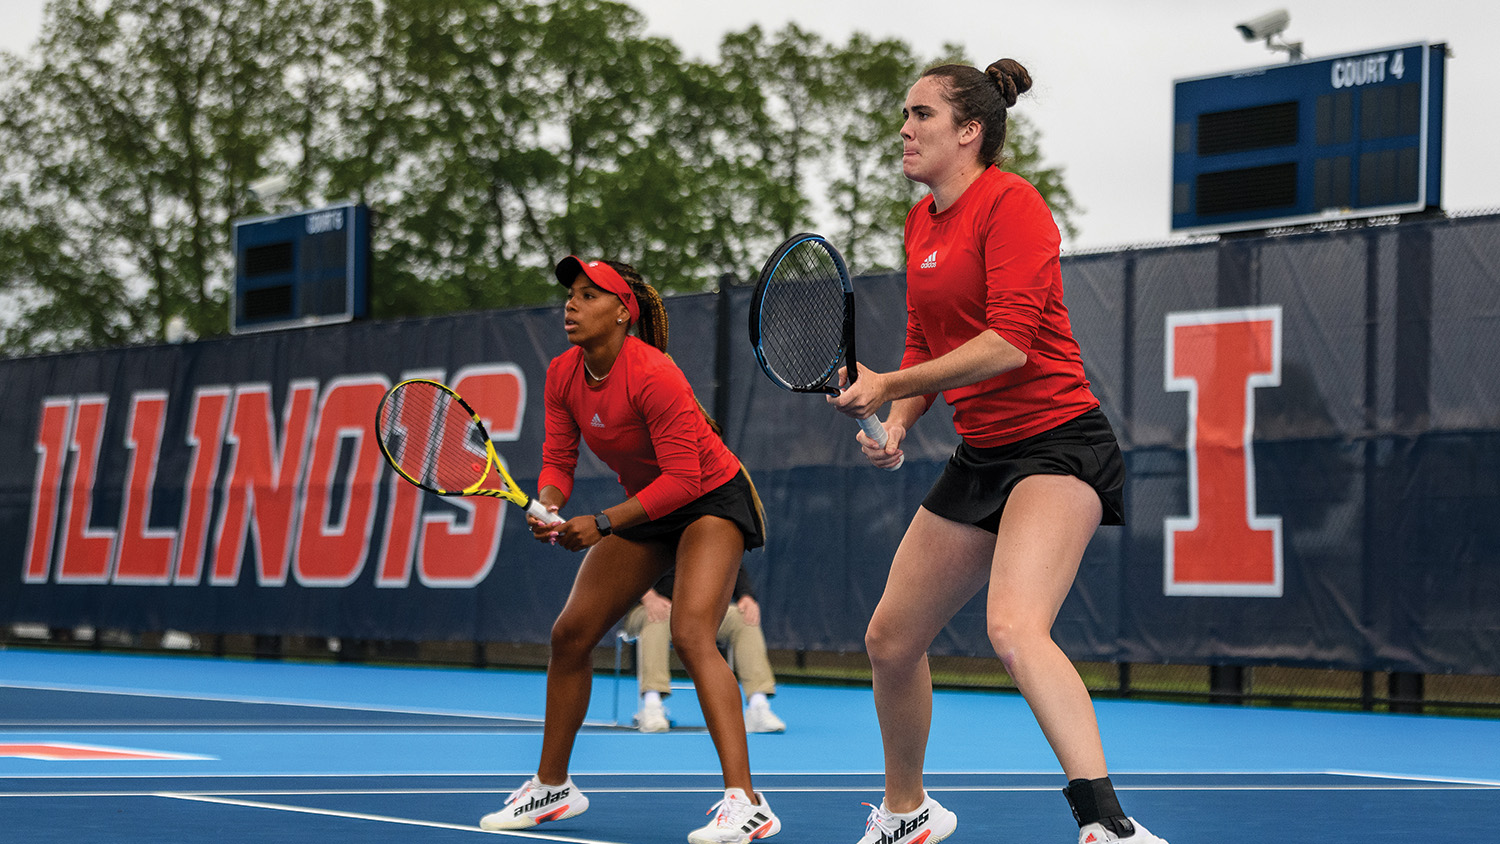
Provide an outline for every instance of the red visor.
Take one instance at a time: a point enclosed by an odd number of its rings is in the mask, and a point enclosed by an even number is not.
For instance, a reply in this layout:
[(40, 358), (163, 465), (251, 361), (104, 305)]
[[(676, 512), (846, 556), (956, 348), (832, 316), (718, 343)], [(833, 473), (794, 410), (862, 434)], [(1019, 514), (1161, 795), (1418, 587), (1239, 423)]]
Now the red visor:
[(640, 316), (639, 307), (634, 294), (629, 285), (618, 272), (603, 261), (594, 261), (586, 262), (575, 256), (570, 255), (557, 264), (555, 271), (558, 282), (568, 288), (579, 273), (584, 274), (594, 285), (617, 296), (628, 310), (632, 323), (638, 322)]

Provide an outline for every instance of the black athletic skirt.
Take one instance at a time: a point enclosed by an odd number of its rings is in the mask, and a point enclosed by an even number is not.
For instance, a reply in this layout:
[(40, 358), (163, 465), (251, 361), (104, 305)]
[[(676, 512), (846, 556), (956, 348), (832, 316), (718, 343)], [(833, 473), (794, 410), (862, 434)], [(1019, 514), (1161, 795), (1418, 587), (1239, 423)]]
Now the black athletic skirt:
[(675, 545), (688, 526), (702, 516), (717, 516), (734, 522), (744, 536), (746, 550), (761, 547), (765, 542), (764, 518), (760, 501), (744, 467), (728, 481), (664, 516), (641, 524), (615, 530), (614, 534), (633, 541), (661, 541)]
[(984, 449), (961, 443), (922, 504), (927, 510), (950, 520), (974, 525), (995, 534), (1010, 492), (1023, 477), (1042, 474), (1075, 476), (1096, 489), (1103, 506), (1102, 525), (1124, 525), (1123, 500), (1125, 464), (1111, 426), (1101, 410), (1097, 407), (1051, 429), (1016, 442)]

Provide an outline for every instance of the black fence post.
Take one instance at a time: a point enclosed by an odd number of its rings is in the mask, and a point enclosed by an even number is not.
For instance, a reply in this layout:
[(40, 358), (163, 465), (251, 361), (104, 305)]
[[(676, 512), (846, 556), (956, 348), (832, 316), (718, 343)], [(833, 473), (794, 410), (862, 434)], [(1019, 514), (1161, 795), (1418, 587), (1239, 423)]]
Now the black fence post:
[(1245, 698), (1245, 667), (1236, 665), (1210, 665), (1210, 703), (1243, 703)]
[(715, 332), (716, 342), (714, 372), (713, 416), (722, 425), (730, 411), (731, 384), (733, 376), (732, 357), (732, 326), (730, 325), (732, 313), (731, 288), (740, 282), (734, 273), (725, 273), (719, 277), (716, 297)]
[(1423, 674), (1408, 672), (1391, 672), (1388, 681), (1388, 689), (1391, 713), (1421, 714), (1423, 710)]
[(280, 636), (256, 634), (253, 641), (253, 655), (255, 659), (280, 659), (282, 655), (282, 641)]

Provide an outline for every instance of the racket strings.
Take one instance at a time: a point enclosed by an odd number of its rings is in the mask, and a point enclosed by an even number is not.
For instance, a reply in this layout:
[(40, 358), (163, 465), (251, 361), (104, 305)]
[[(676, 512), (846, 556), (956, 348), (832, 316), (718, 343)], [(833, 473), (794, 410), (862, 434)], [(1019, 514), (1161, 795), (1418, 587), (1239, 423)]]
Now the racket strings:
[(395, 465), (405, 474), (420, 485), (439, 491), (463, 491), (485, 479), (489, 465), (486, 433), (463, 405), (450, 394), (438, 386), (421, 382), (410, 382), (399, 387), (384, 407), (379, 424), (379, 434)]
[(816, 242), (804, 241), (791, 249), (777, 265), (767, 283), (761, 300), (760, 333), (761, 351), (767, 365), (781, 378), (795, 388), (814, 388), (822, 385), (836, 370), (843, 352), (846, 299), (842, 275), (830, 254)]

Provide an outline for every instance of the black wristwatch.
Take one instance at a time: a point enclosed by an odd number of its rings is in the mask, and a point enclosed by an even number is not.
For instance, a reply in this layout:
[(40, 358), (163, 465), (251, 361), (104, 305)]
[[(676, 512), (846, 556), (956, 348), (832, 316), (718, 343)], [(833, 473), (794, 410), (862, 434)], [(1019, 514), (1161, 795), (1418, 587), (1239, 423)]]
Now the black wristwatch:
[(612, 534), (613, 530), (610, 520), (605, 513), (601, 512), (595, 515), (596, 527), (601, 536), (608, 536)]

